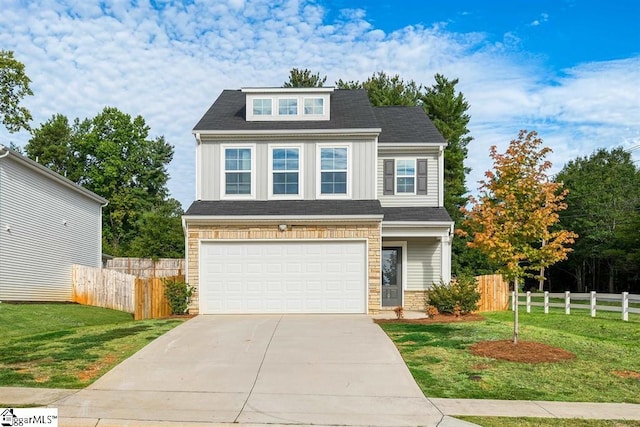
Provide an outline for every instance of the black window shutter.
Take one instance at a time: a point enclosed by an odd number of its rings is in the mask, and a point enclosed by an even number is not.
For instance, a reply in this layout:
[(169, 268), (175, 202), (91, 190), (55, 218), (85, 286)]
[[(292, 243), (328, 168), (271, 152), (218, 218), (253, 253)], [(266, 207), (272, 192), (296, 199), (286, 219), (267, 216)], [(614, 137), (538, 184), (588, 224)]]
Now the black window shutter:
[(394, 159), (383, 159), (383, 195), (393, 195), (394, 191), (395, 167), (395, 163)]
[(417, 195), (427, 195), (427, 159), (417, 159)]

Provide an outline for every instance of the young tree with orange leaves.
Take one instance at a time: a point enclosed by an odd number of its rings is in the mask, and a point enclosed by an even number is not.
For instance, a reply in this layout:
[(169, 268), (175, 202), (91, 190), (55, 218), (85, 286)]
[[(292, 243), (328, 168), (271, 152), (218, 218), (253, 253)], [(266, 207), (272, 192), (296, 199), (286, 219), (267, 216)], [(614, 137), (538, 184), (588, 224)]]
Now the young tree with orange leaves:
[[(485, 180), (480, 181), (479, 198), (470, 197), (471, 209), (461, 208), (466, 217), (459, 234), (472, 236), (469, 247), (478, 248), (499, 266), (498, 270), (506, 279), (514, 282), (514, 290), (518, 291), (520, 280), (527, 276), (533, 276), (536, 271), (565, 259), (570, 249), (566, 245), (573, 243), (577, 235), (570, 231), (554, 228), (559, 221), (558, 212), (568, 207), (563, 201), (568, 191), (562, 189), (562, 184), (551, 181), (546, 173), (552, 165), (545, 157), (552, 149), (542, 146), (543, 142), (534, 131), (521, 130), (517, 139), (513, 140), (504, 154), (498, 153), (495, 146), (491, 146), (490, 155), (494, 162), (494, 170), (485, 172)], [(518, 321), (518, 304), (515, 304), (513, 342), (517, 344), (519, 328)]]

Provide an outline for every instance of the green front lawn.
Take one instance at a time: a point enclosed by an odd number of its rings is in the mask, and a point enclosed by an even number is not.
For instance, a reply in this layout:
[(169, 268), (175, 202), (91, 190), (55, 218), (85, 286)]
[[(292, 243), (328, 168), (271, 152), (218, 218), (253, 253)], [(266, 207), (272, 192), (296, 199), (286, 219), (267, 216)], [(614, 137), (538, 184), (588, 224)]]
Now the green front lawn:
[(113, 367), (139, 350), (147, 344), (182, 322), (176, 319), (135, 321), (131, 314), (108, 309), (70, 304), (14, 304), (0, 303), (0, 386), (13, 386), (67, 388), (83, 388), (90, 384)]
[(580, 419), (537, 418), (521, 418), (499, 417), (478, 417), (466, 416), (457, 418), (471, 422), (484, 427), (640, 427), (640, 421), (634, 420), (602, 420)]
[(475, 356), (467, 348), (478, 341), (511, 339), (513, 326), (511, 312), (483, 313), (487, 320), (483, 322), (460, 322), (440, 324), (415, 324), (393, 323), (380, 325), (396, 344), (414, 377), (426, 396), (449, 398), (510, 399), (533, 400), (640, 403), (640, 321), (637, 317), (628, 322), (616, 319), (590, 318), (588, 312), (581, 314), (520, 314), (520, 340), (535, 341), (562, 348), (575, 354), (577, 359), (554, 363), (529, 364), (510, 362)]

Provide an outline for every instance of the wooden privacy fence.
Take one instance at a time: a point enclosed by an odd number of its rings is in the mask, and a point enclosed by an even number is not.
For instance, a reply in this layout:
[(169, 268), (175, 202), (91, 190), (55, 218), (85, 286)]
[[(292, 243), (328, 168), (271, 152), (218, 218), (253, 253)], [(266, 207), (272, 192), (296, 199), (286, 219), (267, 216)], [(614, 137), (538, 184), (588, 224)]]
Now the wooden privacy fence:
[(509, 284), (500, 274), (491, 275), (475, 276), (478, 284), (477, 289), (481, 296), (478, 305), (477, 312), (504, 311), (509, 309)]
[(113, 258), (106, 261), (105, 269), (114, 270), (144, 278), (159, 277), (179, 276), (183, 275), (185, 271), (183, 258), (161, 258), (156, 260), (145, 258)]
[(131, 313), (135, 312), (134, 293), (136, 277), (132, 275), (127, 274), (116, 271), (78, 265), (74, 265), (72, 269), (72, 283), (73, 287), (72, 300), (83, 305), (89, 305), (107, 308)]
[(133, 314), (135, 320), (165, 317), (171, 314), (170, 308), (164, 294), (164, 279), (184, 280), (184, 276), (180, 275), (162, 278), (152, 277), (142, 278), (112, 270), (75, 265), (72, 270), (73, 294), (73, 301), (82, 304), (119, 310)]
[(135, 283), (135, 306), (134, 319), (137, 320), (159, 318), (171, 315), (170, 307), (164, 293), (164, 279), (169, 279), (184, 280), (184, 276), (175, 276), (163, 278), (136, 278)]

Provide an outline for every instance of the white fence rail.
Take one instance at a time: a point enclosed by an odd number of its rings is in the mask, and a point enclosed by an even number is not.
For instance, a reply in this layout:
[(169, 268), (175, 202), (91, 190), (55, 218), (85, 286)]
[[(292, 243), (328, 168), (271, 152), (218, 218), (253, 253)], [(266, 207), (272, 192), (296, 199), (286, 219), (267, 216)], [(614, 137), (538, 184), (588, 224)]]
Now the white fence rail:
[[(532, 306), (544, 307), (544, 313), (548, 315), (550, 307), (560, 308), (564, 308), (565, 314), (569, 315), (572, 309), (590, 309), (591, 317), (595, 317), (598, 310), (603, 311), (620, 312), (624, 321), (628, 321), (629, 313), (640, 314), (640, 308), (630, 307), (629, 303), (640, 303), (640, 295), (630, 294), (626, 291), (621, 294), (598, 294), (594, 291), (587, 293), (571, 293), (569, 291), (562, 293), (554, 293), (544, 292), (544, 294), (534, 293), (529, 292), (523, 293), (518, 293), (518, 299), (515, 295), (515, 292), (511, 292), (512, 310), (514, 310), (517, 299), (519, 306), (526, 306), (526, 312), (530, 314)], [(606, 305), (598, 304), (598, 301), (610, 303), (617, 303), (620, 305)], [(551, 302), (550, 299), (563, 299), (563, 302)], [(532, 297), (539, 300), (542, 295), (544, 301), (532, 301)], [(575, 301), (586, 301), (586, 303), (575, 303)], [(526, 297), (524, 301), (519, 300), (522, 297)]]

